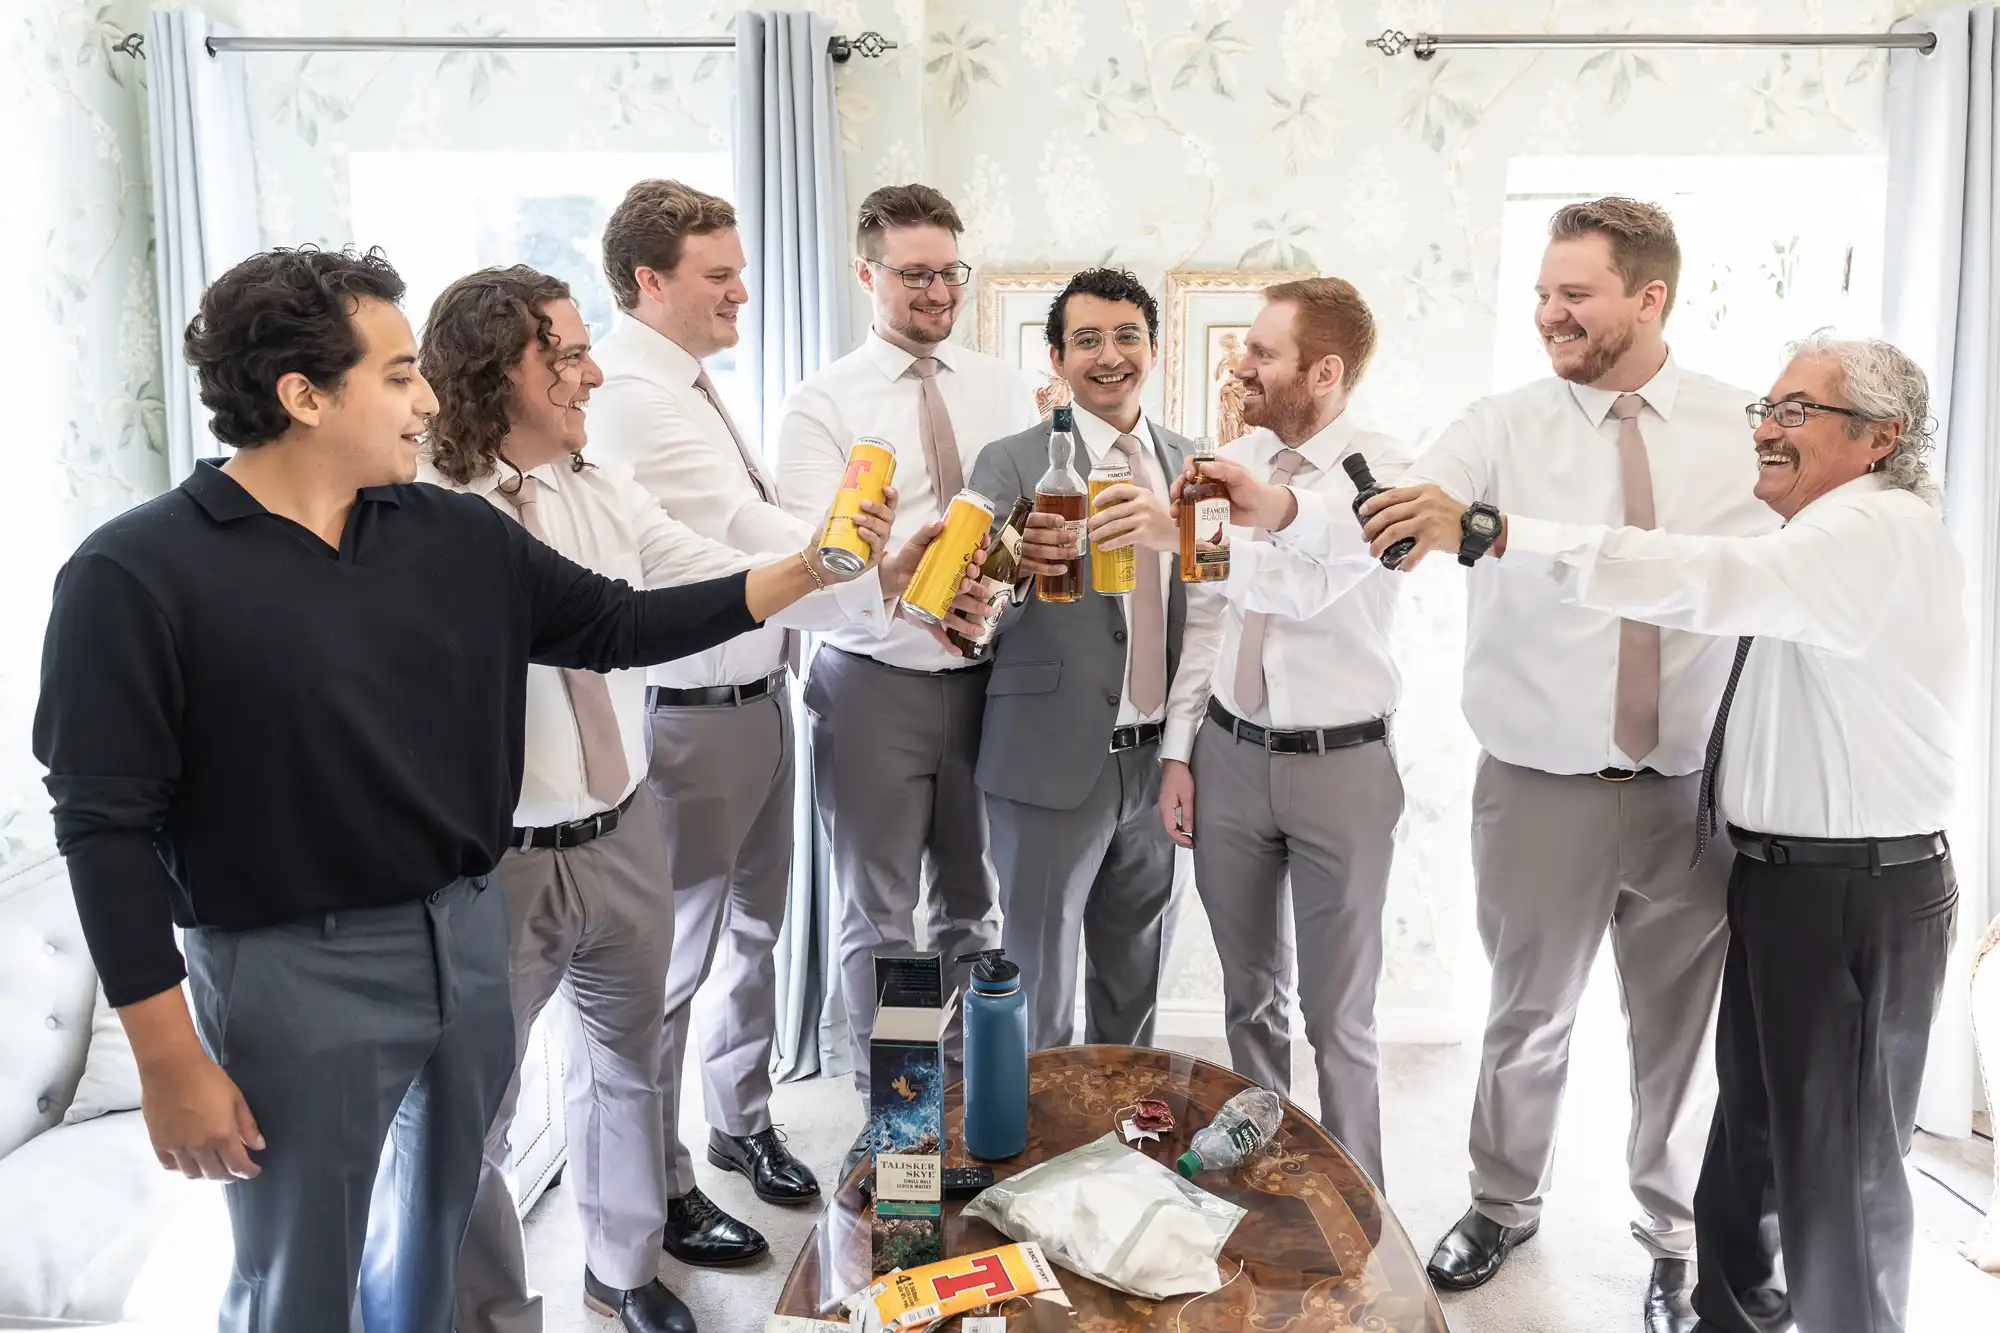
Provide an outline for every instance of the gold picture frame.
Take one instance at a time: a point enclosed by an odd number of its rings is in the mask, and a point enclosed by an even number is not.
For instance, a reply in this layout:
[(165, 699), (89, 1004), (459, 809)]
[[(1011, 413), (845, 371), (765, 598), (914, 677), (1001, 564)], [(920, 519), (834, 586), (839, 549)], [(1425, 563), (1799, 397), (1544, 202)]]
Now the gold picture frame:
[(1262, 305), (1262, 292), (1271, 285), (1318, 276), (1306, 270), (1237, 270), (1179, 269), (1168, 272), (1165, 284), (1164, 372), (1165, 422), (1170, 428), (1191, 438), (1212, 437), (1225, 444), (1220, 416), (1226, 415), (1226, 370), (1233, 337), (1239, 351), (1242, 337)]
[(978, 350), (1033, 374), (1048, 374), (1047, 344), (1027, 337), (1031, 329), (1037, 334), (1047, 318), (1050, 301), (1065, 288), (1075, 269), (1004, 269), (979, 272), (976, 300), (976, 345)]

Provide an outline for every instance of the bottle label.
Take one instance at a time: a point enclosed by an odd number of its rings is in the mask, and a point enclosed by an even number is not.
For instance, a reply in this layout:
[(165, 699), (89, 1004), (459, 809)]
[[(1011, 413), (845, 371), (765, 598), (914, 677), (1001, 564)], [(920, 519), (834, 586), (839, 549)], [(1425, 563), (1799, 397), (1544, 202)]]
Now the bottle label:
[[(1070, 521), (1062, 525), (1073, 541), (1076, 552), (1080, 556), (1086, 548), (1088, 524), (1086, 520), (1079, 519)], [(1228, 507), (1225, 500), (1224, 505), (1225, 513)]]
[(1230, 507), (1227, 496), (1198, 500), (1194, 506), (1195, 560), (1196, 565), (1226, 565), (1230, 558), (1228, 533)]
[(989, 578), (981, 578), (982, 593), (988, 600), (992, 608), (984, 621), (984, 629), (970, 641), (976, 644), (985, 644), (992, 641), (1013, 586), (1012, 581)]
[(1237, 1149), (1239, 1160), (1248, 1158), (1263, 1142), (1263, 1136), (1254, 1122), (1244, 1118), (1227, 1129), (1228, 1140)]

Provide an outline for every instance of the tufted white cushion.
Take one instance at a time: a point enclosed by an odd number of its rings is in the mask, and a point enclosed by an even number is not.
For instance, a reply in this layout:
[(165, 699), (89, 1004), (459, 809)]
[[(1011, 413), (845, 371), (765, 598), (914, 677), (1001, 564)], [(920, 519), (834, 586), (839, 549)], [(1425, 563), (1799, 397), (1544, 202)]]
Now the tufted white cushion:
[(61, 860), (52, 852), (0, 873), (0, 1160), (61, 1121), (82, 1075), (88, 1046), (96, 982)]
[(96, 990), (85, 1069), (62, 1122), (73, 1125), (108, 1113), (141, 1109), (141, 1087), (134, 1054), (127, 1035), (115, 1009), (109, 1005), (101, 985)]

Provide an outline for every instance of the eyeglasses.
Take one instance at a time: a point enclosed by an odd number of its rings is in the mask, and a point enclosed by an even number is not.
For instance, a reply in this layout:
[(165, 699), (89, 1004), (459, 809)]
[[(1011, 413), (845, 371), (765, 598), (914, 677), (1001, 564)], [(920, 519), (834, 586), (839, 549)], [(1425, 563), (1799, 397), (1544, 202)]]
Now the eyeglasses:
[(928, 288), (934, 279), (942, 278), (947, 286), (960, 287), (968, 282), (971, 271), (970, 267), (962, 262), (956, 262), (937, 270), (925, 268), (897, 268), (877, 260), (869, 259), (869, 263), (890, 273), (897, 274), (905, 288), (920, 290)]
[[(1119, 350), (1129, 352), (1137, 350), (1148, 342), (1149, 336), (1147, 329), (1135, 324), (1128, 324), (1113, 330), (1110, 336)], [(1067, 346), (1080, 352), (1093, 353), (1100, 351), (1104, 344), (1106, 334), (1096, 329), (1082, 329), (1069, 334), (1064, 340)]]
[(1802, 400), (1789, 399), (1776, 403), (1760, 400), (1745, 407), (1746, 416), (1752, 428), (1759, 428), (1767, 419), (1775, 418), (1781, 427), (1796, 428), (1803, 426), (1810, 412), (1834, 413), (1863, 421), (1877, 420), (1864, 413), (1851, 409)]

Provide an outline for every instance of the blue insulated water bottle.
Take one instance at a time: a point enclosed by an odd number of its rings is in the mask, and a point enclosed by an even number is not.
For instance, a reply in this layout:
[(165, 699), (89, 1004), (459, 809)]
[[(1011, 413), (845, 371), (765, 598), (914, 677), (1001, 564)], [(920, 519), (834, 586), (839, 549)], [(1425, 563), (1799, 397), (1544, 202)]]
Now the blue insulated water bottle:
[(1018, 969), (998, 948), (962, 957), (959, 961), (974, 963), (971, 990), (964, 1002), (965, 1089), (964, 1094), (964, 1140), (967, 1153), (980, 1160), (1000, 1160), (1014, 1157), (1027, 1147), (1028, 1068), (1025, 1002)]

